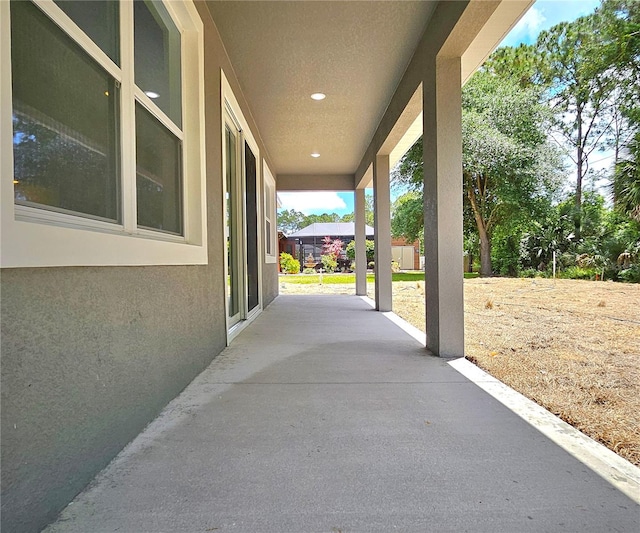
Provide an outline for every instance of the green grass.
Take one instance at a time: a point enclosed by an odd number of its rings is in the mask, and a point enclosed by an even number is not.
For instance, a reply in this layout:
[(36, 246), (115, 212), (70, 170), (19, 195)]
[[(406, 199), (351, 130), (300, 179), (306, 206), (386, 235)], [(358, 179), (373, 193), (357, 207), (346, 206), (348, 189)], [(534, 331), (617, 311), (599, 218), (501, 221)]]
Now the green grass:
[[(280, 275), (280, 281), (282, 282), (296, 284), (316, 284), (320, 283), (320, 274), (288, 274), (286, 275)], [(355, 274), (345, 274), (339, 273), (337, 274), (322, 274), (322, 280), (323, 284), (355, 284)], [(374, 282), (374, 274), (367, 274), (367, 282)]]
[[(280, 276), (281, 282), (296, 284), (316, 284), (320, 283), (320, 274), (288, 274)], [(322, 284), (355, 284), (355, 274), (346, 274), (338, 273), (336, 274), (322, 274)], [(392, 281), (417, 281), (424, 280), (424, 273), (419, 271), (407, 272), (392, 273)], [(374, 273), (367, 273), (367, 282), (374, 282), (375, 278)], [(478, 273), (464, 273), (464, 278), (474, 278), (478, 276)]]

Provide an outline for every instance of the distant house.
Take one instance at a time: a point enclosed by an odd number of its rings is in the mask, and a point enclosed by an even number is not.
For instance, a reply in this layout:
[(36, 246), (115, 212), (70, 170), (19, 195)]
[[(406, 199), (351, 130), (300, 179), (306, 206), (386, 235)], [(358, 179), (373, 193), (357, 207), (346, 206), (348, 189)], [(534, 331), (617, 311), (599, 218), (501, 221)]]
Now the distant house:
[[(314, 223), (296, 232), (290, 234), (285, 241), (281, 241), (281, 249), (286, 248), (282, 251), (293, 249), (297, 252), (293, 255), (303, 263), (311, 254), (316, 262), (319, 262), (322, 254), (323, 239), (328, 236), (333, 240), (338, 239), (342, 240), (346, 246), (355, 237), (355, 223), (350, 222), (348, 223)], [(367, 225), (365, 228), (367, 239), (373, 240), (374, 230), (372, 227)]]
[[(354, 222), (348, 223), (315, 223), (287, 236), (279, 231), (280, 252), (289, 253), (300, 260), (302, 266), (310, 254), (318, 263), (322, 254), (323, 239), (328, 236), (334, 239), (341, 239), (346, 246), (354, 238), (355, 232)], [(400, 270), (418, 270), (420, 266), (419, 251), (419, 242), (409, 243), (401, 238), (392, 240), (392, 259), (400, 264)], [(370, 226), (365, 226), (367, 239), (373, 240), (374, 234), (374, 228)]]

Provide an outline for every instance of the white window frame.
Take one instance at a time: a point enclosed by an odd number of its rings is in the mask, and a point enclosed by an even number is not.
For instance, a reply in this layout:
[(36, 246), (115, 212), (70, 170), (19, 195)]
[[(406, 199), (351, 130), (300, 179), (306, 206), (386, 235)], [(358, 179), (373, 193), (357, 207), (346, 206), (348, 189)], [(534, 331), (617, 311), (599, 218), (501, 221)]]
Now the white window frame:
[(120, 5), (120, 68), (73, 23), (52, 0), (35, 0), (35, 4), (59, 26), (111, 75), (121, 82), (121, 151), (122, 223), (110, 223), (79, 216), (15, 204), (13, 186), (13, 149), (11, 67), (10, 3), (0, 1), (0, 262), (2, 268), (21, 267), (82, 266), (119, 266), (207, 264), (204, 85), (204, 42), (202, 21), (192, 0), (164, 3), (182, 35), (181, 60), (183, 120), (182, 133), (174, 127), (183, 143), (183, 237), (137, 227), (137, 214), (135, 202), (136, 176), (135, 133), (135, 100), (139, 101), (166, 126), (169, 119), (156, 105), (133, 84), (133, 4), (124, 0)]
[[(265, 222), (264, 227), (265, 242), (264, 246), (265, 256), (265, 263), (277, 263), (278, 251), (277, 226), (276, 203), (276, 182), (266, 162), (263, 160), (263, 180), (264, 210), (264, 218)], [(269, 237), (272, 245), (271, 253), (268, 253), (268, 247)]]

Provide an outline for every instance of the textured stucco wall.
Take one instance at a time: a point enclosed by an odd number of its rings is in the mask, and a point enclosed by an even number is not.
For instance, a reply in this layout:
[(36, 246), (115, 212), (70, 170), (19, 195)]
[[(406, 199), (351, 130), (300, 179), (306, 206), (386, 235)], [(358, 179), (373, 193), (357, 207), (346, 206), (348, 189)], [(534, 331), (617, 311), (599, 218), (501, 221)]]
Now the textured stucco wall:
[(2, 271), (2, 343), (2, 531), (39, 531), (126, 444), (221, 351), (225, 344), (224, 313), (216, 296), (216, 284), (221, 285), (209, 267), (184, 267), (10, 269)]
[[(224, 258), (220, 68), (224, 69), (241, 106), (248, 110), (215, 27), (204, 3), (197, 3), (205, 28), (205, 93), (208, 255), (210, 265), (188, 266), (9, 269), (1, 271), (2, 438), (2, 530), (15, 533), (40, 531), (54, 516), (222, 350), (226, 344)], [(263, 300), (266, 307), (278, 292), (276, 265), (263, 265)], [(263, 154), (264, 148), (254, 123), (250, 123)]]
[(269, 264), (263, 264), (262, 276), (263, 288), (262, 286), (263, 307), (267, 307), (275, 298), (278, 294), (278, 278), (277, 263), (271, 263)]

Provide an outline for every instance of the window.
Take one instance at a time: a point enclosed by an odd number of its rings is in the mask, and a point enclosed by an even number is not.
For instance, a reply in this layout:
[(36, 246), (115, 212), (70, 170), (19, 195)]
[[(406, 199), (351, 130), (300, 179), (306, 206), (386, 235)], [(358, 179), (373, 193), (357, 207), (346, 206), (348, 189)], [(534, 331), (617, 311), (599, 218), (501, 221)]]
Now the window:
[(3, 176), (13, 175), (12, 183), (2, 182), (3, 266), (39, 266), (148, 264), (194, 264), (207, 263), (205, 226), (203, 40), (202, 23), (192, 2), (139, 1), (135, 2), (42, 0), (36, 3), (28, 1), (0, 2), (1, 76), (0, 126), (2, 130), (1, 169)]
[(266, 163), (264, 163), (264, 206), (265, 228), (265, 263), (276, 263), (278, 254), (277, 230), (276, 207), (276, 187), (275, 180)]
[(181, 167), (181, 147), (178, 139), (137, 102), (136, 105), (136, 149), (137, 175), (136, 179), (137, 215), (138, 226), (160, 230), (179, 235), (182, 233), (182, 211), (181, 192), (182, 188)]
[(89, 38), (101, 48), (114, 63), (120, 66), (120, 58), (119, 3), (111, 0), (55, 0), (56, 5), (81, 29), (86, 33)]
[(15, 2), (11, 4), (13, 95), (14, 194), (16, 203), (83, 215), (107, 221), (120, 222), (118, 155), (120, 122), (118, 111), (119, 83), (37, 8), (29, 2)]

